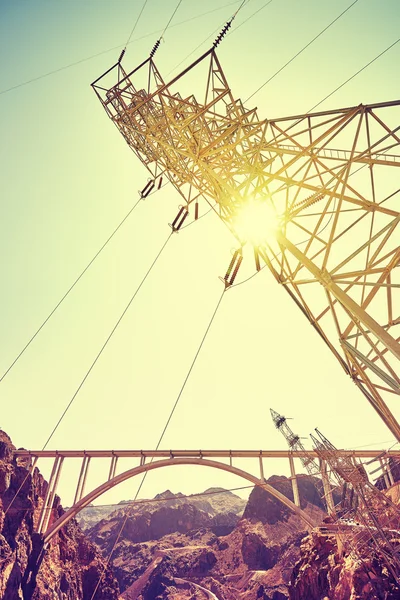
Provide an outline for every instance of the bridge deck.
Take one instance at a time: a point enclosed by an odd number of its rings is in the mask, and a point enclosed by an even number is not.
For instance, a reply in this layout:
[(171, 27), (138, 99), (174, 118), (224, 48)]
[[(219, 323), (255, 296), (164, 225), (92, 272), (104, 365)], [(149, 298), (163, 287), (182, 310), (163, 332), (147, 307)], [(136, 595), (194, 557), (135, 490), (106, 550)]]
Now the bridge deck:
[[(15, 451), (14, 456), (20, 457), (57, 458), (55, 457), (76, 458), (90, 457), (95, 458), (110, 458), (114, 457), (125, 458), (137, 457), (162, 458), (185, 457), (204, 458), (258, 458), (261, 456), (263, 458), (301, 458), (305, 456), (318, 458), (317, 452), (311, 450), (307, 451), (273, 450), (162, 450), (32, 450), (20, 449)], [(400, 458), (400, 450), (381, 450), (343, 449), (338, 451), (339, 455), (346, 456), (351, 456), (357, 458), (373, 458), (384, 454), (386, 458), (391, 457), (396, 457)]]

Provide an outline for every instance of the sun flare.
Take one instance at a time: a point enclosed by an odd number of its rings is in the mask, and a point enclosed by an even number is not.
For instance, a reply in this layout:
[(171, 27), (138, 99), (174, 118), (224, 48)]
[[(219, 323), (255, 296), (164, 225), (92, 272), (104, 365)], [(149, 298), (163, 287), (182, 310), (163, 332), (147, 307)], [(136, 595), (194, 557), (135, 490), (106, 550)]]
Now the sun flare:
[(250, 198), (239, 207), (232, 221), (233, 228), (236, 233), (243, 242), (248, 242), (256, 246), (258, 246), (275, 238), (277, 232), (279, 227), (279, 221), (278, 216), (273, 206), (265, 200), (257, 200)]

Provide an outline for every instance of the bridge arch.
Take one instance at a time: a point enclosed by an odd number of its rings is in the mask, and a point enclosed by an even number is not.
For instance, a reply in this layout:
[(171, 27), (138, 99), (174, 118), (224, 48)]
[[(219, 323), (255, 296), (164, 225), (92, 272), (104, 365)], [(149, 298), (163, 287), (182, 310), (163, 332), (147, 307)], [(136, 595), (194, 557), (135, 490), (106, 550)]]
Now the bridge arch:
[(57, 532), (73, 518), (84, 508), (104, 493), (119, 484), (138, 475), (160, 468), (176, 465), (196, 465), (216, 468), (236, 475), (264, 489), (280, 501), (297, 515), (310, 527), (314, 527), (318, 524), (304, 511), (298, 507), (285, 496), (266, 482), (243, 470), (228, 464), (217, 461), (204, 458), (177, 457), (163, 460), (159, 460), (138, 466), (119, 474), (96, 488), (90, 492), (70, 508), (50, 526), (44, 536), (44, 543), (47, 545)]

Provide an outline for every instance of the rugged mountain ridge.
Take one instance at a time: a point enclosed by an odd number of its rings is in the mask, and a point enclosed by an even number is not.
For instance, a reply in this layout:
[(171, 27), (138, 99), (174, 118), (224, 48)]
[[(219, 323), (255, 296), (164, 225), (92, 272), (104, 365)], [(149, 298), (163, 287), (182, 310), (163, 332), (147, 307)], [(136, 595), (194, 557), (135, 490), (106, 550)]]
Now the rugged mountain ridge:
[[(107, 556), (113, 544), (122, 519), (126, 517), (126, 525), (113, 554), (113, 567), (125, 600), (148, 600), (174, 598), (217, 598), (221, 600), (255, 600), (259, 598), (282, 600), (288, 597), (288, 587), (292, 568), (300, 556), (300, 542), (307, 532), (302, 521), (275, 498), (260, 488), (254, 488), (241, 519), (235, 514), (236, 522), (227, 533), (213, 529), (213, 520), (217, 517), (210, 514), (210, 496), (201, 498), (201, 503), (192, 503), (192, 498), (166, 491), (153, 501), (132, 508), (120, 505), (114, 513), (86, 532)], [(303, 508), (318, 520), (324, 517), (318, 489), (319, 481), (307, 476), (299, 481), (300, 492), (303, 497)], [(214, 510), (232, 507), (232, 493), (220, 491), (214, 498)], [(268, 481), (288, 496), (292, 495), (291, 481), (284, 477), (273, 477)], [(219, 520), (234, 513), (219, 514)], [(309, 496), (316, 504), (307, 502)]]
[[(128, 509), (132, 519), (141, 515), (157, 513), (160, 509), (167, 508), (177, 512), (177, 514), (188, 509), (181, 508), (185, 505), (194, 507), (194, 512), (205, 513), (209, 518), (205, 517), (199, 526), (208, 526), (212, 528), (224, 527), (231, 528), (237, 523), (245, 508), (247, 501), (232, 493), (220, 488), (209, 488), (200, 495), (196, 494), (187, 496), (181, 493), (174, 494), (169, 490), (156, 495), (154, 499), (136, 502), (133, 506), (132, 501), (122, 501), (117, 505), (101, 507), (89, 506), (78, 514), (77, 521), (83, 530), (98, 528), (101, 520), (111, 521), (123, 517)], [(135, 541), (145, 541), (145, 539), (157, 539), (168, 532), (167, 531), (159, 532), (154, 527), (151, 536), (142, 532), (143, 540), (139, 536)], [(176, 531), (172, 528), (169, 532)], [(230, 532), (226, 529), (225, 533)]]
[[(14, 446), (6, 433), (0, 430), (0, 599), (5, 600), (90, 600), (100, 577), (101, 579), (94, 600), (116, 600), (120, 594), (118, 584), (96, 546), (87, 539), (75, 521), (71, 521), (49, 545), (44, 553), (41, 537), (34, 533), (34, 525), (37, 521), (48, 485), (36, 467), (30, 475), (27, 464), (13, 459)], [(61, 515), (63, 510), (56, 496), (54, 507), (55, 516)]]

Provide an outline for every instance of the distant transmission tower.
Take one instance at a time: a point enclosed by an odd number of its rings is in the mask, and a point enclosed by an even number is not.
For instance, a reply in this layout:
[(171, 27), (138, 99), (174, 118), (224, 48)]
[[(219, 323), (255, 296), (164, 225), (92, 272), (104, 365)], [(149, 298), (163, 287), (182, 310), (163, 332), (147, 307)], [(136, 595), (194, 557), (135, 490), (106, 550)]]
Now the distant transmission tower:
[(351, 520), (347, 519), (351, 513), (346, 514), (347, 522), (343, 519), (342, 525), (347, 524), (351, 530), (351, 542), (353, 551), (359, 556), (365, 556), (365, 552), (374, 548), (376, 553), (383, 559), (397, 583), (400, 583), (400, 510), (387, 496), (370, 483), (366, 472), (362, 464), (356, 462), (352, 457), (341, 455), (335, 447), (320, 431), (316, 430), (318, 437), (311, 435), (315, 449), (321, 460), (325, 460), (341, 482), (345, 491), (348, 486), (353, 497), (352, 501)]
[(288, 424), (287, 418), (281, 415), (274, 410), (270, 408), (271, 415), (276, 428), (283, 434), (291, 450), (304, 452), (304, 455), (300, 457), (300, 461), (309, 474), (313, 476), (319, 476), (321, 470), (319, 465), (313, 458), (308, 455), (299, 435), (294, 433)]

